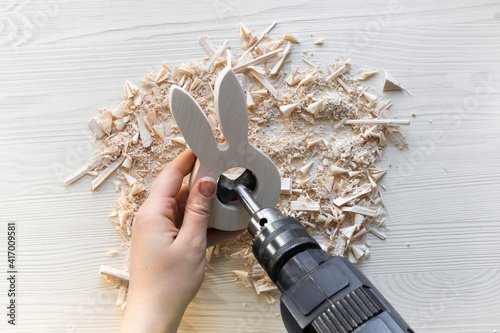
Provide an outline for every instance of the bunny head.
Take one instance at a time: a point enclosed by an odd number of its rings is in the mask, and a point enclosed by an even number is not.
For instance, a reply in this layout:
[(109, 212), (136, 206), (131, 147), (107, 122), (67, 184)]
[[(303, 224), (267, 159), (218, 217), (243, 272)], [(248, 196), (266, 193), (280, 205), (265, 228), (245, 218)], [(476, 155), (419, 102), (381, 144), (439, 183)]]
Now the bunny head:
[[(177, 125), (189, 146), (196, 155), (198, 159), (191, 174), (190, 186), (194, 185), (200, 178), (207, 176), (214, 178), (217, 182), (220, 175), (229, 169), (237, 167), (248, 169), (253, 172), (257, 179), (256, 189), (252, 193), (259, 204), (263, 207), (274, 207), (278, 201), (281, 184), (279, 172), (273, 162), (263, 153), (248, 142), (248, 118), (246, 100), (242, 87), (231, 68), (227, 67), (220, 74), (216, 83), (214, 98), (219, 123), (226, 142), (225, 146), (218, 144), (214, 133), (208, 119), (196, 101), (184, 90), (177, 86), (172, 86), (170, 90), (170, 108)], [(248, 213), (239, 202), (223, 204), (215, 197), (208, 226), (223, 230), (235, 230), (246, 229), (249, 219)]]

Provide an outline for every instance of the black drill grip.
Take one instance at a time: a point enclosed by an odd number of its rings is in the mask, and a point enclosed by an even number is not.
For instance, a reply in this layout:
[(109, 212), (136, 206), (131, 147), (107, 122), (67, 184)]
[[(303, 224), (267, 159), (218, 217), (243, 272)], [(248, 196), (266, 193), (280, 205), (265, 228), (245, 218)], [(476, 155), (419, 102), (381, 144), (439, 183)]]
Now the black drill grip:
[(253, 239), (253, 253), (258, 261), (283, 294), (281, 298), (281, 310), (283, 321), (288, 332), (293, 333), (413, 333), (409, 326), (359, 269), (342, 257), (330, 257), (324, 252), (299, 221), (291, 217), (284, 216), (275, 209), (264, 208), (252, 216), (248, 230)]
[(341, 257), (329, 258), (323, 250), (312, 249), (304, 251), (294, 256), (283, 266), (278, 278), (278, 286), (285, 289), (281, 298), (281, 310), (283, 321), (288, 332), (293, 333), (315, 332), (322, 333), (414, 333), (409, 326), (390, 304), (360, 270), (347, 260)]

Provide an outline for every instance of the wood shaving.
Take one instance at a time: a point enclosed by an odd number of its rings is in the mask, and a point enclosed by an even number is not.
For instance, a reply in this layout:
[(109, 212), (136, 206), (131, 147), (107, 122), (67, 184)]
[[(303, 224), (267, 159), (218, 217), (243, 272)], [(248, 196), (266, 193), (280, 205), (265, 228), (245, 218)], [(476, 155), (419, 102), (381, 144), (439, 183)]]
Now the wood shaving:
[(355, 206), (345, 207), (341, 209), (346, 212), (350, 212), (367, 216), (372, 217), (373, 217), (377, 216), (377, 212), (379, 212), (375, 209), (354, 205)]
[(316, 66), (307, 59), (306, 58), (302, 58), (302, 61), (310, 66), (314, 68), (316, 67), (318, 66)]
[(125, 97), (129, 99), (133, 98), (139, 91), (139, 88), (137, 87), (127, 80), (126, 82), (125, 80), (124, 89)]
[(281, 112), (282, 112), (285, 117), (289, 117), (292, 112), (296, 109), (299, 104), (297, 103), (291, 103), (293, 104), (283, 105), (279, 107), (279, 108)]
[(239, 28), (240, 26), (240, 37), (242, 42), (251, 38), (252, 37), (252, 33), (244, 24), (240, 23)]
[(378, 96), (375, 95), (368, 92), (364, 90), (363, 89), (362, 93), (365, 98), (366, 98), (369, 103), (373, 103), (377, 100)]
[(282, 178), (281, 181), (281, 185), (280, 194), (288, 195), (292, 195), (293, 184), (293, 180), (290, 178)]
[(280, 59), (275, 65), (272, 70), (271, 69), (270, 75), (276, 75), (280, 70), (283, 65), (285, 60), (290, 53), (291, 49), (291, 43), (289, 42), (287, 42), (287, 44)]
[[(134, 217), (147, 196), (155, 179), (165, 165), (188, 147), (174, 121), (169, 108), (169, 89), (174, 83), (188, 90), (205, 112), (220, 143), (224, 142), (215, 112), (213, 94), (218, 73), (229, 64), (240, 70), (238, 77), (246, 94), (249, 110), (249, 141), (272, 159), (279, 169), (282, 179), (281, 196), (277, 206), (283, 213), (297, 218), (330, 255), (343, 255), (355, 263), (369, 255), (368, 232), (383, 240), (386, 236), (377, 229), (385, 225), (386, 214), (379, 190), (379, 181), (387, 170), (376, 167), (387, 139), (402, 149), (407, 145), (404, 134), (398, 125), (409, 123), (405, 120), (395, 120), (388, 111), (392, 103), (360, 85), (360, 81), (374, 75), (377, 71), (363, 70), (361, 79), (351, 75), (351, 64), (348, 59), (336, 58), (326, 68), (306, 66), (285, 66), (285, 59), (293, 50), (292, 43), (299, 42), (289, 31), (281, 39), (273, 40), (267, 35), (276, 24), (275, 21), (257, 37), (244, 25), (240, 24), (241, 49), (231, 48), (225, 40), (218, 48), (205, 36), (199, 40), (207, 55), (205, 59), (171, 67), (167, 62), (143, 78), (141, 89), (126, 80), (124, 87), (126, 97), (113, 108), (99, 110), (99, 114), (89, 125), (100, 143), (97, 153), (83, 166), (66, 179), (65, 183), (70, 184), (85, 176), (95, 176), (90, 189), (95, 190), (112, 176), (116, 176), (115, 187), (120, 193), (116, 207), (109, 217), (124, 241), (124, 247), (130, 248)], [(251, 251), (249, 237), (244, 235), (224, 245), (207, 251), (207, 258), (226, 252), (237, 246), (243, 246), (242, 250), (230, 254), (227, 258), (241, 258), (247, 263), (233, 273), (258, 293), (269, 295), (277, 289), (255, 259)], [(122, 281), (117, 305), (122, 311), (126, 306), (129, 263), (128, 258), (121, 271), (102, 265), (100, 273)]]
[(122, 163), (125, 157), (121, 157), (108, 166), (93, 180), (91, 184), (91, 188), (92, 190), (96, 190), (112, 173), (116, 171), (116, 170)]
[(108, 252), (105, 254), (109, 257), (113, 257), (117, 255), (118, 255), (118, 251), (114, 250)]
[(241, 281), (245, 282), (247, 281), (249, 276), (249, 272), (248, 271), (238, 270), (234, 270), (232, 271)]
[(81, 178), (90, 172), (90, 169), (88, 165), (86, 165), (76, 171), (72, 174), (67, 177), (64, 182), (65, 185), (69, 185)]
[(292, 35), (289, 31), (286, 31), (284, 37), (283, 35), (283, 40), (292, 42), (293, 43), (298, 44), (300, 43), (296, 37)]
[(362, 69), (360, 70), (362, 74), (361, 78), (357, 79), (361, 81), (366, 80), (379, 73), (379, 71), (375, 70), (366, 69)]
[(254, 77), (270, 92), (273, 97), (278, 98), (278, 92), (277, 90), (271, 82), (261, 73), (254, 68), (250, 68), (252, 69), (251, 74)]
[(307, 107), (307, 111), (314, 115), (312, 116), (317, 116), (320, 111), (322, 110), (323, 106), (325, 100), (322, 98), (317, 101), (312, 103)]
[(104, 275), (110, 278), (115, 278), (124, 281), (129, 281), (130, 277), (130, 275), (128, 272), (122, 271), (112, 267), (105, 265), (101, 265), (100, 267), (99, 274)]
[(92, 118), (88, 124), (89, 127), (99, 140), (101, 138), (105, 135), (105, 133), (102, 129), (100, 123), (97, 118)]
[(259, 65), (266, 62), (271, 59), (275, 57), (282, 51), (284, 51), (282, 49), (279, 49), (274, 51), (265, 54), (243, 64), (233, 68), (233, 70), (236, 74), (243, 71), (251, 66)]
[[(319, 212), (321, 208), (319, 202), (315, 202), (310, 199), (310, 198), (306, 199), (302, 197), (298, 199), (300, 200), (294, 201), (290, 201), (290, 210), (295, 211), (308, 211)], [(301, 221), (307, 225), (309, 222), (305, 220)]]
[(380, 124), (388, 126), (411, 125), (409, 120), (404, 120), (390, 119), (386, 120), (380, 119), (357, 119), (355, 120), (347, 120), (343, 123), (348, 124)]
[(396, 91), (403, 90), (409, 94), (411, 95), (406, 89), (402, 87), (400, 83), (386, 70), (384, 71), (385, 77), (383, 91)]
[(349, 63), (345, 63), (334, 71), (327, 79), (328, 80), (332, 80), (332, 79), (337, 77), (347, 72), (350, 68)]

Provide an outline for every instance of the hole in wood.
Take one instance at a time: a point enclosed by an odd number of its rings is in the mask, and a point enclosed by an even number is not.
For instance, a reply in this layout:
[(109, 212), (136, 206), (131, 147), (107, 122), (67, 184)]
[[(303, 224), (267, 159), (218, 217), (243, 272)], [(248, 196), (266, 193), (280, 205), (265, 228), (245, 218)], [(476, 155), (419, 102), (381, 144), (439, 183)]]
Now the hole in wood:
[[(233, 167), (223, 172), (219, 177), (217, 183), (218, 184), (217, 197), (220, 203), (229, 207), (240, 207), (241, 205), (234, 192), (231, 187), (235, 184), (229, 184), (220, 180), (224, 177), (231, 181), (233, 181), (239, 178), (238, 183), (243, 184), (254, 197), (256, 197), (258, 183), (254, 173), (250, 170), (243, 167)], [(221, 183), (225, 183), (227, 185), (222, 187)]]

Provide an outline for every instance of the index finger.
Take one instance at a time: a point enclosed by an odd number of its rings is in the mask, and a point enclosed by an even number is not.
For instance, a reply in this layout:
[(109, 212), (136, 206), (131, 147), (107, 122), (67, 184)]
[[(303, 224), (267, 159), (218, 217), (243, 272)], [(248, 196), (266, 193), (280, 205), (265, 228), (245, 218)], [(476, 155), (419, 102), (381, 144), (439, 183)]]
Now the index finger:
[(175, 197), (178, 193), (182, 185), (183, 178), (190, 173), (194, 166), (196, 159), (196, 155), (189, 149), (188, 149), (166, 165), (154, 183), (150, 193), (150, 197), (155, 197), (166, 198)]

